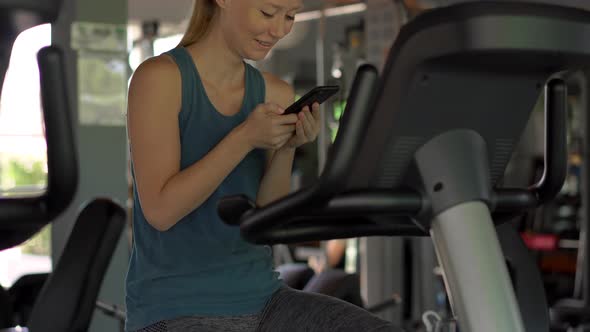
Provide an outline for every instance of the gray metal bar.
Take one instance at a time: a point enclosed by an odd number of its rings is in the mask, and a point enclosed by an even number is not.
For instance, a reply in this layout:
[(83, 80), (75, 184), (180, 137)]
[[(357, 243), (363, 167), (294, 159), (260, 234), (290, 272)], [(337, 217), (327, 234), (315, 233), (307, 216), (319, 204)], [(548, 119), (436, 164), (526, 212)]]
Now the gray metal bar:
[(575, 77), (580, 89), (579, 98), (582, 126), (583, 140), (581, 152), (582, 156), (581, 179), (580, 191), (581, 201), (582, 202), (579, 220), (579, 226), (580, 230), (576, 272), (575, 277), (574, 298), (582, 300), (585, 307), (590, 306), (590, 263), (588, 255), (590, 249), (589, 245), (590, 241), (589, 223), (590, 195), (590, 181), (590, 118), (588, 114), (589, 107), (587, 97), (589, 90), (587, 79), (589, 72), (578, 73)]
[(506, 265), (487, 205), (478, 201), (474, 201), (461, 204), (448, 209), (435, 217), (432, 223), (431, 234), (439, 262), (442, 266), (445, 284), (454, 313), (462, 331), (493, 332), (501, 331), (524, 332), (524, 327), (520, 312)]
[[(325, 40), (326, 26), (327, 22), (325, 14), (326, 5), (323, 3), (321, 10), (321, 16), (318, 22), (318, 33), (316, 37), (316, 76), (317, 86), (321, 86), (325, 85)], [(320, 104), (320, 121), (321, 125), (317, 140), (318, 166), (318, 174), (319, 176), (322, 172), (326, 163), (327, 156), (328, 140), (329, 138), (327, 124), (327, 118), (325, 114), (325, 106)]]

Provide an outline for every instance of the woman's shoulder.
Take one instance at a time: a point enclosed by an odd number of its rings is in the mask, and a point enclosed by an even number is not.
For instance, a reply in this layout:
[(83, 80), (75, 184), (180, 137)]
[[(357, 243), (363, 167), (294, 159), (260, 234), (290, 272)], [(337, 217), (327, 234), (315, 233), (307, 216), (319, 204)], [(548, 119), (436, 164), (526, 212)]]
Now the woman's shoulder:
[(180, 104), (181, 84), (181, 79), (180, 72), (173, 59), (166, 55), (160, 55), (148, 59), (141, 63), (133, 73), (129, 87), (129, 98), (139, 98), (147, 103), (156, 99), (160, 99), (165, 98), (171, 102), (177, 99)]
[(268, 72), (262, 72), (262, 75), (264, 78), (266, 86), (266, 102), (272, 102), (285, 107), (289, 106), (293, 102), (295, 97), (295, 93), (293, 88), (290, 84), (273, 74)]
[(169, 86), (180, 79), (180, 72), (178, 67), (172, 58), (166, 54), (152, 57), (142, 62), (134, 72), (132, 78), (132, 85), (134, 81), (149, 81), (162, 86)]

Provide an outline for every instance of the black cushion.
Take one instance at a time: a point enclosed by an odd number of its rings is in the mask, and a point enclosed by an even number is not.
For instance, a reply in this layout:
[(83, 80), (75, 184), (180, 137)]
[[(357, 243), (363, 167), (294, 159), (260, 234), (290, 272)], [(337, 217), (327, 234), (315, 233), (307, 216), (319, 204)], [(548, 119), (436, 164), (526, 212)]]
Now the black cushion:
[(11, 300), (8, 291), (4, 288), (0, 286), (0, 328), (8, 328), (16, 325), (13, 323), (13, 308)]
[(86, 205), (80, 214), (71, 233), (61, 256), (39, 295), (29, 319), (28, 327), (31, 332), (54, 332), (87, 331), (95, 307), (98, 293), (106, 270), (116, 247), (120, 239), (125, 222), (125, 211), (121, 206), (108, 199), (97, 199)]
[(13, 325), (26, 326), (35, 302), (49, 275), (49, 273), (37, 273), (35, 274), (29, 274), (21, 277), (12, 285), (8, 291), (11, 299), (14, 315), (14, 320)]
[(314, 272), (306, 263), (294, 263), (290, 264), (283, 264), (277, 267), (276, 266), (276, 271), (280, 273), (280, 278), (290, 287), (295, 289), (302, 290), (310, 279), (314, 276)]
[(358, 274), (351, 274), (339, 269), (328, 269), (319, 274), (314, 276), (308, 283), (303, 290), (307, 292), (311, 292), (318, 293), (338, 298), (363, 308), (363, 302), (360, 293), (360, 279)]

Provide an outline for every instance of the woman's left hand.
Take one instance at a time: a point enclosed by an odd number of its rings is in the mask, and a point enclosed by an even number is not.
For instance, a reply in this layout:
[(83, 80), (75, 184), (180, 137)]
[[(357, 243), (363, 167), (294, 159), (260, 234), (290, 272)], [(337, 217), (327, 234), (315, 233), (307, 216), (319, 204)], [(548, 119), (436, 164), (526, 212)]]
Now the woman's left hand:
[(296, 132), (283, 147), (286, 148), (296, 148), (304, 144), (315, 141), (319, 133), (320, 127), (320, 117), (319, 104), (314, 102), (311, 113), (308, 106), (304, 107), (298, 114), (298, 120), (296, 124)]

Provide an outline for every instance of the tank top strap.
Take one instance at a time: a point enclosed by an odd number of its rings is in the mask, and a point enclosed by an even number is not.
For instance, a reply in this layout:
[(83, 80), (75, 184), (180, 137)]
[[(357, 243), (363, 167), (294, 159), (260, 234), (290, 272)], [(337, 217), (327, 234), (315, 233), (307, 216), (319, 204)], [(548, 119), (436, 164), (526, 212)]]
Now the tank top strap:
[(201, 84), (200, 79), (196, 71), (194, 63), (188, 51), (183, 47), (177, 47), (164, 53), (171, 56), (178, 66), (181, 76), (181, 82), (182, 88), (181, 92), (182, 98), (181, 110), (179, 116), (181, 123), (184, 123), (188, 116), (188, 112), (192, 109), (195, 102), (195, 94), (193, 93), (193, 89)]

